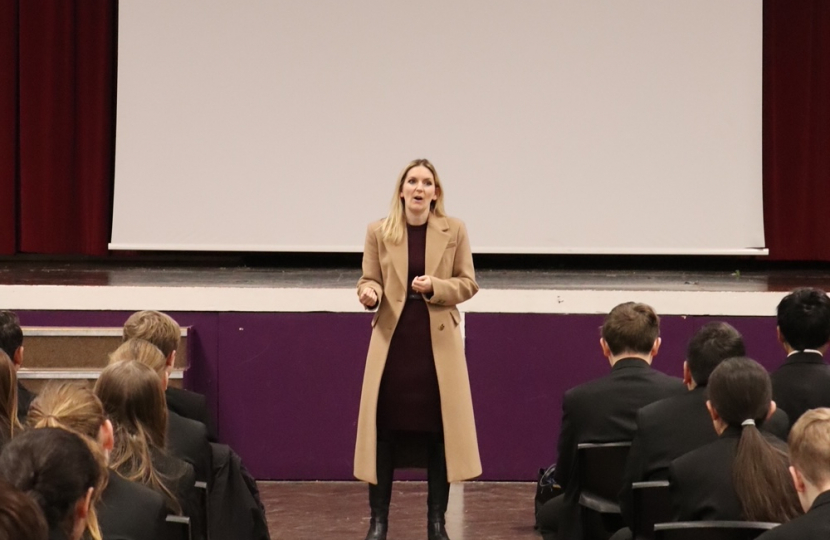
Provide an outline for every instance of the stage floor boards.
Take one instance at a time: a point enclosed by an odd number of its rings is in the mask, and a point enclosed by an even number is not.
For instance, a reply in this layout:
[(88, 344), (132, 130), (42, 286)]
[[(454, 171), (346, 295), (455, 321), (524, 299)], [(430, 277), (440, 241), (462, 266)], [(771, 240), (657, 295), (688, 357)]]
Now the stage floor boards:
[[(354, 288), (360, 275), (359, 267), (319, 268), (252, 268), (241, 266), (179, 266), (175, 265), (135, 266), (80, 262), (66, 263), (25, 261), (0, 263), (0, 285), (60, 285), (178, 287), (305, 288)], [(561, 269), (478, 269), (477, 280), (483, 289), (691, 291), (765, 292), (770, 291), (784, 291), (807, 286), (830, 290), (830, 270), (821, 268), (809, 269), (743, 270), (730, 268), (718, 270)]]
[[(369, 524), (368, 494), (366, 484), (359, 482), (258, 482), (266, 511), (272, 539), (325, 540), (358, 540), (364, 538)], [(519, 540), (540, 538), (533, 528), (533, 503), (535, 483), (523, 483), (469, 482), (452, 486), (448, 511), (446, 515), (448, 535), (453, 540)], [(393, 489), (388, 540), (424, 540), (426, 536), (426, 482), (396, 482)]]

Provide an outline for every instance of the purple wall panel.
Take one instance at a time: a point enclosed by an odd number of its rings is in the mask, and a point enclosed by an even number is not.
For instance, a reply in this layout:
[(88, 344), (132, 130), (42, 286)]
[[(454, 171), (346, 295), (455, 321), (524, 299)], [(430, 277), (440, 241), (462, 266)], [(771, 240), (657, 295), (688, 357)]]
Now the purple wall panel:
[[(370, 332), (370, 314), (302, 313), (207, 313), (170, 312), (180, 324), (191, 327), (191, 367), (185, 379), (187, 387), (205, 393), (217, 419), (220, 438), (236, 449), (255, 476), (261, 479), (303, 479), (336, 480), (351, 479), (355, 428), (362, 374)], [(533, 480), (537, 469), (554, 461), (564, 390), (607, 373), (609, 367), (598, 346), (601, 315), (491, 314), (467, 314), (466, 319), (467, 353), (485, 480)], [(711, 320), (727, 320), (745, 335), (749, 355), (773, 370), (783, 362), (784, 354), (775, 337), (775, 317), (693, 317), (667, 316), (662, 319), (663, 344), (654, 367), (675, 376), (680, 376), (687, 342), (696, 329)], [(130, 313), (124, 312), (19, 311), (22, 324), (34, 326), (120, 326)]]

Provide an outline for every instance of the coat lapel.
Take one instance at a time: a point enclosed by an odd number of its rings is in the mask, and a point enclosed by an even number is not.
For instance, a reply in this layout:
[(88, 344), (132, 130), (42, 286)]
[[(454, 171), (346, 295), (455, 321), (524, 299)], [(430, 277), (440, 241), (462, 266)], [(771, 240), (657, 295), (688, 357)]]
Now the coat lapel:
[(386, 248), (390, 256), (390, 260), (397, 275), (405, 293), (409, 288), (408, 279), (408, 238), (406, 229), (404, 229), (404, 235), (402, 241), (397, 244), (385, 241)]
[(431, 276), (435, 275), (437, 268), (440, 263), (450, 238), (448, 222), (446, 218), (432, 215), (428, 221), (426, 239), (425, 268), (425, 274)]

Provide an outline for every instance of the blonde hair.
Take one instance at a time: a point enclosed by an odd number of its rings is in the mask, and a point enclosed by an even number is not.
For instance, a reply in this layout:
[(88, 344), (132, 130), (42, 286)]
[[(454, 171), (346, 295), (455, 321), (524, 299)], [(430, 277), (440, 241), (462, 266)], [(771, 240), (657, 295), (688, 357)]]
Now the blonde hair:
[(126, 340), (114, 351), (109, 356), (109, 364), (125, 361), (134, 360), (149, 367), (156, 372), (159, 377), (163, 378), (167, 369), (167, 360), (164, 354), (158, 347), (146, 340), (134, 338)]
[(22, 428), (18, 418), (17, 379), (13, 362), (6, 353), (0, 350), (0, 438), (12, 439)]
[(401, 198), (401, 192), (405, 181), (410, 170), (418, 166), (423, 166), (431, 172), (435, 182), (437, 199), (431, 203), (431, 213), (442, 217), (446, 215), (444, 208), (444, 189), (434, 166), (426, 159), (416, 159), (409, 163), (402, 171), (398, 177), (390, 206), (389, 212), (382, 225), (382, 238), (396, 244), (403, 240), (406, 224), (404, 202)]
[(101, 469), (98, 483), (94, 486), (92, 502), (87, 520), (86, 528), (92, 540), (103, 540), (98, 522), (95, 508), (108, 482), (107, 461), (98, 439), (99, 432), (106, 419), (102, 404), (86, 383), (49, 381), (32, 403), (26, 420), (29, 426), (36, 429), (49, 427), (62, 429), (78, 435), (87, 445)]
[(146, 310), (134, 313), (126, 321), (123, 328), (123, 341), (138, 338), (148, 341), (157, 347), (163, 354), (167, 358), (177, 349), (181, 340), (181, 329), (177, 322), (168, 315), (157, 311)]
[(830, 408), (819, 408), (806, 411), (793, 426), (788, 439), (791, 464), (800, 471), (806, 480), (817, 486), (830, 482)]
[(155, 468), (152, 460), (153, 452), (164, 452), (166, 445), (167, 413), (165, 398), (160, 379), (152, 368), (135, 360), (114, 362), (103, 370), (93, 390), (103, 405), (105, 412), (113, 422), (115, 434), (115, 444), (110, 457), (110, 467), (128, 480), (142, 483), (163, 495), (175, 512), (181, 513), (181, 505), (167, 485), (168, 478)]

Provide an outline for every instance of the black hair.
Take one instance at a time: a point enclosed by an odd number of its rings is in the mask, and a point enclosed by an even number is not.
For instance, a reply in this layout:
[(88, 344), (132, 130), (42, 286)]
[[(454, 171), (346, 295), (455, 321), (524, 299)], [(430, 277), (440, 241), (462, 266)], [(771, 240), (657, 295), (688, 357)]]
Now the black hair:
[(686, 358), (689, 369), (696, 384), (700, 386), (706, 385), (713, 370), (724, 360), (728, 358), (745, 356), (746, 352), (742, 336), (734, 327), (724, 322), (712, 322), (703, 326), (691, 339), (688, 345)]
[(784, 339), (794, 350), (817, 349), (825, 345), (830, 339), (830, 299), (824, 291), (811, 288), (800, 288), (785, 296), (777, 306), (777, 324)]

